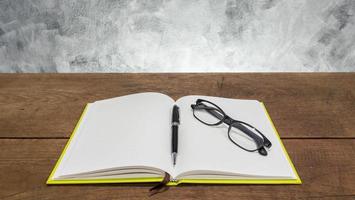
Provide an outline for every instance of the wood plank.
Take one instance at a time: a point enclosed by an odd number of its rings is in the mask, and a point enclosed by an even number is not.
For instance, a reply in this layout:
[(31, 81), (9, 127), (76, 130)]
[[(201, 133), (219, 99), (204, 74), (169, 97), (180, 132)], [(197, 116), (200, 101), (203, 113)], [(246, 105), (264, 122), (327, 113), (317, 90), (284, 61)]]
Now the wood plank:
[[(285, 139), (284, 143), (303, 181), (303, 185), (183, 185), (171, 188), (166, 192), (155, 196), (156, 199), (219, 199), (223, 197), (229, 199), (331, 199), (355, 199), (355, 163), (353, 156), (355, 145), (355, 139)], [(128, 184), (122, 185), (118, 184), (92, 185), (48, 186), (44, 184), (66, 142), (64, 139), (1, 139), (0, 144), (0, 199), (80, 199), (96, 199), (100, 198), (111, 199), (148, 199), (148, 190), (151, 184)]]
[(76, 123), (86, 103), (97, 100), (140, 92), (151, 91), (161, 92), (169, 95), (176, 99), (184, 95), (197, 94), (234, 98), (257, 99), (265, 103), (276, 126), (282, 138), (324, 137), (328, 138), (355, 137), (355, 73), (277, 73), (221, 74), (215, 74), (0, 74), (0, 138), (19, 137), (68, 137)]

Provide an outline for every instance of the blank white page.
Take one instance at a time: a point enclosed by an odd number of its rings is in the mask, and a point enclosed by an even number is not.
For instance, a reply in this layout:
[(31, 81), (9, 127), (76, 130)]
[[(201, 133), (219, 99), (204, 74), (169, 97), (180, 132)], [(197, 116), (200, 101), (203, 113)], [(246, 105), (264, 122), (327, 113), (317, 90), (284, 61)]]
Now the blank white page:
[[(181, 116), (181, 123), (179, 133), (179, 163), (181, 163), (176, 170), (175, 176), (181, 173), (196, 170), (200, 171), (204, 170), (211, 171), (226, 172), (252, 176), (259, 176), (285, 178), (294, 178), (296, 177), (286, 157), (270, 122), (261, 103), (255, 100), (239, 100), (215, 97), (199, 96), (187, 96), (178, 100), (177, 103), (180, 108)], [(191, 106), (199, 98), (209, 100), (222, 108), (226, 114), (235, 119), (246, 122), (254, 126), (258, 129), (272, 142), (272, 146), (267, 156), (263, 156), (256, 152), (251, 153), (243, 150), (232, 143), (228, 138), (227, 131), (228, 127), (224, 125), (213, 127), (203, 124), (194, 118)]]
[(171, 171), (171, 112), (174, 100), (167, 96), (159, 93), (139, 93), (95, 102), (89, 105), (87, 113), (79, 127), (78, 131), (70, 144), (64, 157), (53, 178), (63, 175), (74, 174), (113, 168), (134, 166), (139, 167), (147, 167), (158, 168), (165, 171)]

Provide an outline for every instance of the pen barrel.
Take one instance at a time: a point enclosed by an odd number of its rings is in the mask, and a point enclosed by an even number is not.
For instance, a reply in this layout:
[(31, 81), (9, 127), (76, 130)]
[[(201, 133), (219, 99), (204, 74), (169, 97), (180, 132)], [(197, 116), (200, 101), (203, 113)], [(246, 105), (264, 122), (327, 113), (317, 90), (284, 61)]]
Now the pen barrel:
[(177, 125), (173, 125), (172, 128), (172, 153), (177, 153), (178, 151), (178, 127)]

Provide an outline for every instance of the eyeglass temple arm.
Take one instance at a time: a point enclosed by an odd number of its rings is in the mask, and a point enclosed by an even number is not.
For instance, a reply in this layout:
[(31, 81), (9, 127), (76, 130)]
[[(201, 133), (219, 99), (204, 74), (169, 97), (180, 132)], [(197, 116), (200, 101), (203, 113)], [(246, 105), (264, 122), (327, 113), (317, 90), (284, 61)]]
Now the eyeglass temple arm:
[(263, 140), (263, 145), (269, 148), (273, 145), (272, 144), (260, 131), (251, 125), (245, 122), (241, 121), (236, 121), (245, 127), (249, 127), (253, 129), (254, 129), (254, 131), (258, 132), (262, 138)]
[(232, 124), (233, 127), (238, 129), (246, 134), (250, 137), (253, 138), (258, 145), (259, 146), (263, 146), (264, 141), (263, 138), (262, 138), (253, 132), (243, 125), (237, 122), (233, 123)]
[(223, 120), (225, 117), (218, 112), (215, 111), (218, 109), (211, 107), (207, 106), (201, 103), (201, 105), (204, 105), (200, 107), (194, 107), (196, 108), (203, 109), (205, 110), (213, 116), (220, 120)]

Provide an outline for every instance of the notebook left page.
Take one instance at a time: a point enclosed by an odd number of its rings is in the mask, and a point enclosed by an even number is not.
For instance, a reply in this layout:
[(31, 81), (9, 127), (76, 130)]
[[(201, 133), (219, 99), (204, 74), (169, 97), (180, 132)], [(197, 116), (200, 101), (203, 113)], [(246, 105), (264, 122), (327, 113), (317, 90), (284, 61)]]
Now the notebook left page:
[(69, 145), (64, 156), (61, 161), (54, 174), (53, 179), (78, 174), (84, 174), (90, 172), (129, 168), (132, 169), (155, 169), (168, 172), (171, 171), (170, 138), (170, 131), (171, 109), (174, 103), (173, 99), (163, 94), (157, 93), (139, 93), (95, 102), (88, 105), (87, 111), (83, 119)]

